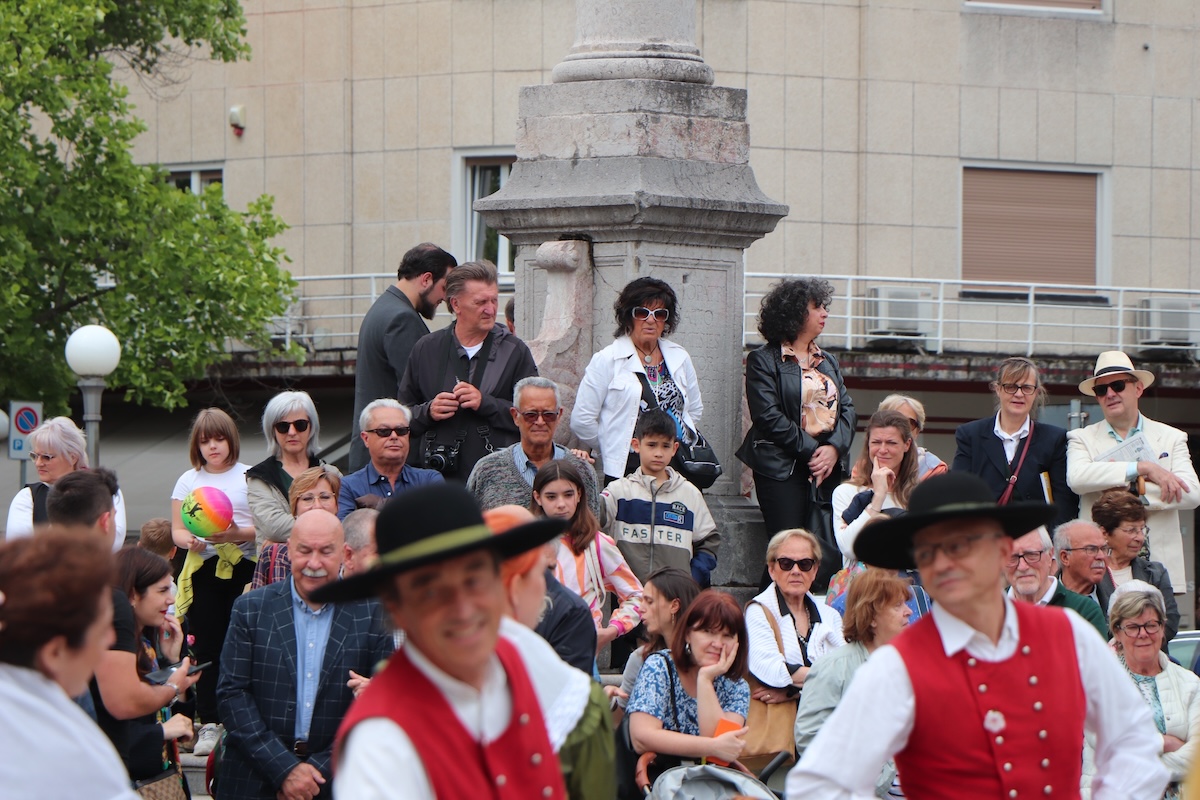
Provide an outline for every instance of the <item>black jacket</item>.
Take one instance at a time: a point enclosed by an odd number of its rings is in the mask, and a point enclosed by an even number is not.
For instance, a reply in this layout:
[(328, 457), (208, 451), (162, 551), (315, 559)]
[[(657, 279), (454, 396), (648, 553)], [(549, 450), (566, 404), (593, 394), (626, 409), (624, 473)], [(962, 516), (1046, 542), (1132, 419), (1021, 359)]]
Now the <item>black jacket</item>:
[[(1025, 446), (1030, 448), (1018, 475), (1011, 501), (1045, 501), (1040, 474), (1049, 472), (1053, 503), (1057, 509), (1055, 526), (1077, 518), (1079, 510), (1079, 499), (1066, 483), (1067, 453), (1066, 429), (1034, 420), (1032, 434), (1018, 444), (1013, 463), (1014, 470)], [(950, 470), (971, 472), (983, 479), (998, 499), (1007, 488), (1010, 471), (1003, 444), (994, 432), (995, 415), (958, 426), (956, 434), (957, 450)]]
[(597, 632), (589, 606), (581, 597), (565, 587), (554, 576), (550, 569), (546, 573), (547, 596), (550, 601), (549, 608), (533, 630), (548, 642), (562, 660), (588, 674), (592, 673), (596, 654)]
[[(442, 472), (446, 478), (465, 482), (476, 462), (489, 453), (520, 441), (519, 431), (511, 416), (514, 385), (523, 378), (537, 375), (537, 368), (531, 353), (523, 341), (498, 324), (493, 328), (493, 342), (481, 382), (477, 380), (478, 355), (468, 361), (467, 354), (454, 336), (455, 324), (421, 338), (412, 349), (399, 391), (399, 401), (409, 407), (412, 412), (409, 465), (427, 467), (425, 456), (432, 440), (450, 447), (461, 438), (457, 470)], [(452, 391), (457, 379), (477, 383), (483, 397), (478, 411), (461, 409), (450, 419), (438, 422), (431, 418), (429, 408), (432, 398), (444, 391)], [(453, 365), (448, 369), (448, 352)]]
[[(838, 361), (831, 353), (823, 350), (824, 359), (817, 369), (832, 379), (838, 390), (838, 420), (833, 430), (814, 439), (801, 428), (801, 368), (796, 362), (782, 362), (780, 346), (767, 344), (751, 351), (746, 359), (746, 393), (752, 424), (736, 456), (755, 472), (775, 480), (787, 480), (797, 468), (806, 471), (808, 461), (819, 446), (830, 444), (837, 450), (843, 474), (849, 474), (847, 455), (853, 440), (857, 418), (852, 399), (846, 390)], [(826, 480), (831, 487), (839, 480)]]

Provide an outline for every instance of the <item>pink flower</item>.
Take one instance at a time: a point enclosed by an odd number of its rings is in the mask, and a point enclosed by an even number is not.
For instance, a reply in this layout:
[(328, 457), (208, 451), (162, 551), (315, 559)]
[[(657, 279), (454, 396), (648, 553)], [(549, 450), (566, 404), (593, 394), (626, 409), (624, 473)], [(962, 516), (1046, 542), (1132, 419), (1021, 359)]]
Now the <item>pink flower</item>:
[(186, 637), (188, 646), (190, 647), (195, 645), (195, 635), (190, 634)]

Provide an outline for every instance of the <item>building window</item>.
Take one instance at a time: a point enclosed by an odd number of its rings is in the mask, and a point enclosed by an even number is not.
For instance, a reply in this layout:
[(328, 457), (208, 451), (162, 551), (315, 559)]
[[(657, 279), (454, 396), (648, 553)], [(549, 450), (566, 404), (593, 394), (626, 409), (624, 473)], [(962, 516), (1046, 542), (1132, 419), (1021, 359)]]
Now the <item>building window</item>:
[(473, 210), (473, 203), (500, 190), (507, 182), (515, 156), (467, 158), (465, 164), (465, 176), (467, 181), (466, 230), (466, 260), (486, 259), (494, 263), (500, 273), (512, 274), (514, 261), (515, 249), (508, 239), (486, 224), (482, 216)]
[(968, 6), (992, 5), (1015, 6), (1023, 6), (1033, 8), (1042, 8), (1096, 11), (1102, 10), (1102, 0), (966, 0)]
[(962, 281), (1009, 281), (1016, 283), (1047, 283), (1097, 285), (1099, 182), (1098, 173), (966, 167), (963, 174), (962, 215)]
[(183, 168), (169, 168), (169, 181), (182, 191), (188, 191), (199, 196), (212, 184), (221, 184), (223, 180), (223, 171), (221, 167), (211, 167)]

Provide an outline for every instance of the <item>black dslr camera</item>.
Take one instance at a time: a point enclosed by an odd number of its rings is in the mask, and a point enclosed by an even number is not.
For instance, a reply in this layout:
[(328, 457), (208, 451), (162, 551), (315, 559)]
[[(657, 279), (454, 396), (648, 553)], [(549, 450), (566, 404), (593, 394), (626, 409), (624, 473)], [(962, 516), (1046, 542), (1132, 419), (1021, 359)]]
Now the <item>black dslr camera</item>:
[(425, 468), (436, 470), (444, 475), (457, 474), (461, 440), (457, 441), (450, 445), (430, 440), (426, 444), (423, 460)]

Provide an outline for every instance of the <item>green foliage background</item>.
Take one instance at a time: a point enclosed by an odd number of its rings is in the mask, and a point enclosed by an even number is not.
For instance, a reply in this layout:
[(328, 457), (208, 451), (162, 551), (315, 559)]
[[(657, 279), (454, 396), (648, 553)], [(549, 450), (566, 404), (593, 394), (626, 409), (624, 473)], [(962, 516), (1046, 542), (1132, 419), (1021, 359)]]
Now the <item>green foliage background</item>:
[(49, 412), (63, 408), (75, 382), (62, 351), (71, 331), (93, 321), (111, 328), (123, 344), (122, 360), (108, 385), (125, 387), (127, 399), (170, 407), (182, 404), (185, 381), (201, 377), (209, 366), (225, 358), (230, 337), (265, 351), (271, 348), (267, 328), (270, 318), (285, 312), (295, 284), (283, 267), (287, 255), (270, 241), (286, 228), (265, 195), (240, 213), (227, 207), (217, 185), (200, 197), (178, 190), (158, 167), (135, 164), (130, 154), (133, 139), (146, 128), (127, 105), (125, 88), (114, 80), (114, 62), (123, 62), (150, 76), (171, 47), (198, 48), (225, 62), (249, 56), (239, 0), (8, 0), (0, 5), (0, 399), (44, 399)]

